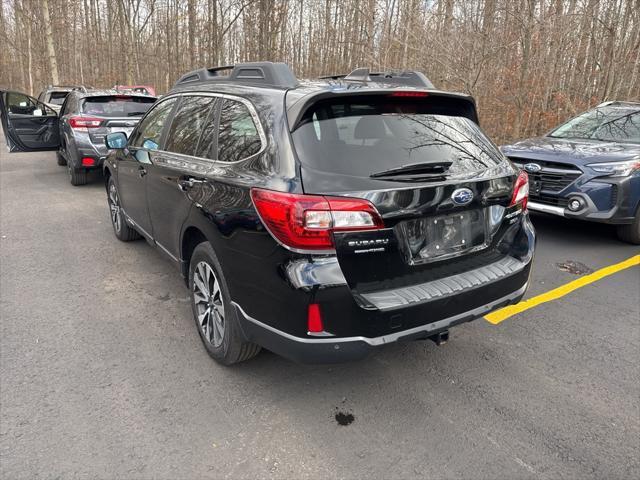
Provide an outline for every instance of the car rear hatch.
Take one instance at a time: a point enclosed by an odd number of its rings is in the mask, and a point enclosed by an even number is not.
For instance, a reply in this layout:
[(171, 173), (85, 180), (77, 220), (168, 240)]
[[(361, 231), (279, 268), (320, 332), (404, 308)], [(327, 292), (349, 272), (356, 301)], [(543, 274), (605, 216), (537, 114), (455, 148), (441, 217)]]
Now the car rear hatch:
[(362, 308), (385, 310), (445, 297), (476, 286), (501, 279), (522, 270), (524, 263), (509, 254), (510, 244), (509, 227), (523, 208), (513, 204), (514, 184), (518, 174), (497, 148), (480, 130), (472, 101), (468, 97), (445, 95), (430, 92), (398, 91), (367, 95), (336, 95), (313, 102), (300, 111), (291, 133), (300, 164), (304, 193), (333, 198), (363, 199), (374, 206), (382, 221), (376, 226), (354, 230), (343, 229), (332, 232), (337, 257), (344, 276), (358, 303)]
[(146, 96), (114, 95), (105, 95), (103, 96), (94, 96), (85, 98), (82, 103), (82, 107), (83, 117), (88, 117), (96, 120), (88, 129), (91, 141), (95, 144), (104, 144), (104, 139), (109, 133), (122, 132), (129, 136), (134, 128), (141, 118), (151, 106), (155, 102), (155, 98)]

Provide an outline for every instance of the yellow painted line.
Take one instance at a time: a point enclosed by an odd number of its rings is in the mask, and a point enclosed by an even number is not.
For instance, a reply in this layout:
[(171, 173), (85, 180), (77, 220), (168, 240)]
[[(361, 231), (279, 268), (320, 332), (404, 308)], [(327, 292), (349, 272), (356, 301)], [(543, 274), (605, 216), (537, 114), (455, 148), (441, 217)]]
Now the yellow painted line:
[(544, 303), (556, 300), (576, 290), (615, 273), (634, 266), (640, 266), (640, 255), (636, 255), (626, 260), (621, 262), (601, 269), (570, 282), (547, 292), (531, 298), (514, 305), (508, 306), (486, 315), (484, 319), (493, 324), (497, 324), (512, 316), (523, 312)]

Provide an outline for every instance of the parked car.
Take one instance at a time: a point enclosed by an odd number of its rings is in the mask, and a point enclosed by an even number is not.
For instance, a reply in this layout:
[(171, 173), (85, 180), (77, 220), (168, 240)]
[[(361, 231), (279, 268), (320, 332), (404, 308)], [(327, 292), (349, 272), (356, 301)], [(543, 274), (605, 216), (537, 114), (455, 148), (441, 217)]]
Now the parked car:
[(74, 86), (52, 85), (48, 85), (42, 90), (38, 96), (38, 101), (44, 103), (56, 112), (59, 113), (62, 105), (68, 94), (72, 91), (87, 92), (88, 88), (84, 86)]
[(103, 91), (93, 90), (85, 92), (74, 90), (68, 94), (58, 114), (41, 102), (20, 92), (0, 91), (0, 111), (6, 138), (10, 151), (57, 150), (57, 163), (68, 168), (71, 185), (84, 185), (87, 181), (87, 173), (91, 170), (101, 170), (107, 150), (104, 140), (106, 134), (117, 131), (129, 134), (143, 115), (155, 101), (154, 97), (136, 94), (123, 95), (114, 91)]
[(155, 88), (151, 86), (147, 85), (114, 85), (113, 89), (121, 92), (130, 93), (138, 93), (152, 96), (156, 96)]
[(365, 69), (331, 80), (298, 81), (286, 64), (264, 62), (235, 65), (225, 76), (221, 67), (188, 72), (144, 117), (129, 137), (119, 131), (106, 136), (111, 151), (103, 167), (114, 234), (124, 242), (143, 237), (170, 257), (187, 280), (195, 322), (207, 352), (223, 365), (249, 359), (263, 347), (300, 362), (341, 362), (358, 358), (387, 343), (430, 338), (439, 343), (448, 338), (448, 329), (520, 300), (527, 288), (536, 237), (527, 213), (528, 175), (517, 171), (480, 129), (472, 97), (434, 90), (424, 75), (415, 72), (371, 74)]
[(607, 102), (566, 122), (542, 137), (531, 138), (500, 148), (515, 164), (528, 172), (530, 180), (530, 210), (570, 218), (616, 225), (619, 238), (630, 243), (640, 244), (640, 102)]

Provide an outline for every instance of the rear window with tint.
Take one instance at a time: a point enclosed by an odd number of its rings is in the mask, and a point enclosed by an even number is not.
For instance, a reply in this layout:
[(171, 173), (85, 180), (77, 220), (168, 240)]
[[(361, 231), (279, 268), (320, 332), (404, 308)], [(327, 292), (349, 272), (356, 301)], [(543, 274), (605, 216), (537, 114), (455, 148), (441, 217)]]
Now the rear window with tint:
[(262, 141), (259, 133), (252, 116), (247, 106), (238, 101), (225, 99), (221, 107), (220, 120), (220, 125), (218, 135), (218, 160), (225, 162), (235, 162), (249, 157), (258, 153), (262, 146)]
[(129, 96), (115, 95), (113, 96), (98, 96), (85, 98), (82, 102), (82, 112), (91, 115), (95, 115), (109, 117), (122, 117), (141, 116), (146, 113), (155, 102), (155, 98), (135, 97)]
[(440, 101), (437, 105), (428, 99), (402, 98), (387, 96), (373, 97), (355, 97), (319, 102), (306, 112), (299, 127), (292, 133), (298, 156), (303, 166), (326, 172), (364, 177), (402, 166), (433, 162), (453, 162), (447, 173), (453, 175), (483, 170), (500, 164), (504, 158), (497, 148), (483, 133), (475, 122), (465, 117), (459, 108), (451, 108), (450, 115)]
[(49, 103), (57, 105), (62, 105), (68, 94), (68, 92), (52, 92), (50, 95)]

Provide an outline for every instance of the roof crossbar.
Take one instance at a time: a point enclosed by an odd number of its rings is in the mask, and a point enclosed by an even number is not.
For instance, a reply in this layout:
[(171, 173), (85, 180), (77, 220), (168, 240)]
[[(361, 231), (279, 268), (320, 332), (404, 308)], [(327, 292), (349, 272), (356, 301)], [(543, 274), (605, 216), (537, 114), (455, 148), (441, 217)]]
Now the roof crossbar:
[(398, 71), (376, 72), (371, 72), (369, 68), (358, 68), (347, 74), (328, 75), (319, 77), (320, 79), (331, 80), (340, 80), (356, 82), (373, 83), (382, 83), (394, 85), (408, 86), (433, 89), (434, 85), (423, 73), (416, 71)]
[[(265, 62), (251, 62), (240, 64), (198, 69), (185, 74), (176, 82), (173, 88), (186, 85), (207, 83), (214, 82), (236, 82), (257, 85), (281, 88), (292, 88), (296, 86), (298, 82), (295, 76), (287, 64), (283, 63)], [(220, 73), (226, 71), (231, 71), (225, 75)]]

